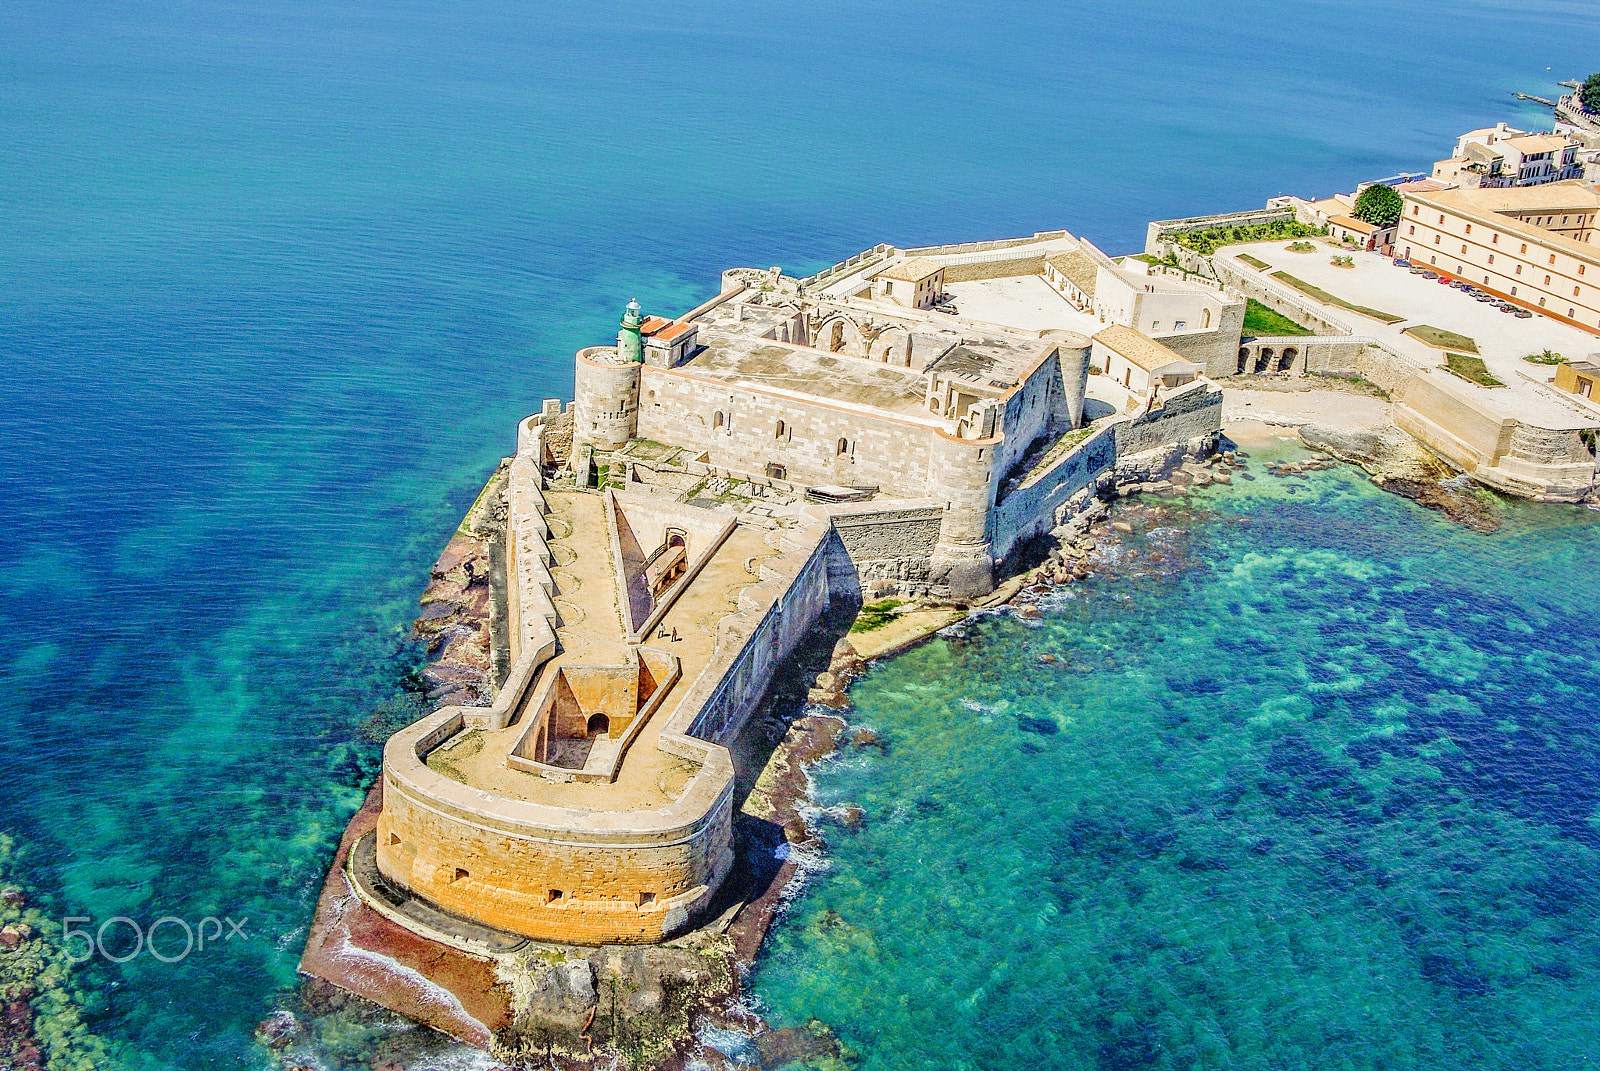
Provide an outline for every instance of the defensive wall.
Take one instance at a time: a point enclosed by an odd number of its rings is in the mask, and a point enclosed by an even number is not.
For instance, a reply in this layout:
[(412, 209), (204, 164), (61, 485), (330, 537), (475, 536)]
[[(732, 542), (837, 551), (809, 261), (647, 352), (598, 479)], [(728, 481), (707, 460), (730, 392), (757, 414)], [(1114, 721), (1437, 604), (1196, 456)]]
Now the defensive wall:
[[(766, 690), (774, 671), (825, 610), (839, 578), (852, 572), (823, 518), (799, 529), (768, 533), (783, 552), (762, 557), (758, 575), (740, 594), (738, 608), (715, 622), (715, 654), (692, 680), (679, 683), (654, 743), (685, 782), (669, 801), (657, 805), (585, 807), (531, 793), (522, 798), (463, 782), (428, 766), (428, 755), (474, 734), (523, 731), (556, 672), (557, 582), (550, 542), (552, 532), (539, 464), (546, 410), (522, 423), (507, 492), (512, 672), (490, 708), (445, 706), (392, 736), (384, 751), (384, 804), (374, 846), (379, 874), (392, 886), (427, 905), (506, 933), (569, 943), (655, 942), (681, 930), (708, 901), (732, 864), (732, 759), (723, 744), (737, 735)], [(656, 665), (654, 699), (674, 683), (660, 669), (672, 655), (637, 647)], [(397, 912), (384, 896), (363, 896), (374, 908), (407, 926), (416, 919)]]

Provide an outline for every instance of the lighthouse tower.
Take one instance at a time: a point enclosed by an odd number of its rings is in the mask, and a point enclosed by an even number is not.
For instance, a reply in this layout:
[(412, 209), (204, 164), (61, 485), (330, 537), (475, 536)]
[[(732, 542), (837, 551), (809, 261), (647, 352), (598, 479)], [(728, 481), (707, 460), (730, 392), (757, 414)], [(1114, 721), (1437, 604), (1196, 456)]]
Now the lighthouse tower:
[(620, 449), (635, 435), (637, 426), (640, 375), (643, 365), (643, 342), (640, 326), (644, 318), (640, 304), (634, 298), (624, 309), (616, 347), (590, 347), (578, 352), (575, 368), (574, 428), (574, 458), (583, 444), (605, 451)]

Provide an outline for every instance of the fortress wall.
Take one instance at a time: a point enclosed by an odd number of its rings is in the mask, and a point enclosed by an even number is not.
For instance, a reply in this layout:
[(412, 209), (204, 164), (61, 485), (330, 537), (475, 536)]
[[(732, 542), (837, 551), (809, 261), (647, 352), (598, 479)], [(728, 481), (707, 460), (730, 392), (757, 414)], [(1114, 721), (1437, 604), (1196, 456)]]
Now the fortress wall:
[(1027, 539), (1048, 531), (1058, 520), (1062, 509), (1075, 494), (1096, 484), (1101, 475), (1114, 468), (1117, 459), (1116, 424), (1099, 429), (1041, 473), (1016, 488), (997, 504), (994, 519), (993, 554), (1002, 560)]
[[(770, 462), (783, 465), (788, 482), (814, 485), (879, 486), (887, 496), (918, 497), (927, 492), (930, 428), (884, 419), (814, 401), (764, 394), (719, 382), (695, 379), (670, 370), (646, 368), (639, 412), (639, 436), (667, 443), (704, 444), (713, 469), (762, 474)], [(713, 431), (714, 412), (725, 413), (726, 426)], [(846, 439), (846, 453), (838, 453), (838, 439)], [(778, 421), (784, 422), (784, 438), (777, 438)]]
[[(780, 594), (752, 626), (734, 617), (719, 624), (718, 649), (738, 643), (738, 653), (729, 664), (718, 661), (708, 668), (679, 709), (697, 711), (685, 730), (689, 736), (726, 745), (737, 737), (764, 696), (775, 670), (805, 637), (818, 618), (826, 611), (835, 593), (829, 579), (836, 571), (833, 559), (844, 553), (837, 537), (823, 528), (811, 553), (797, 569)], [(740, 641), (737, 636), (748, 627), (748, 634)], [(785, 578), (776, 576), (769, 578), (781, 584)]]
[(1235, 374), (1243, 313), (1242, 308), (1235, 316), (1229, 317), (1224, 309), (1224, 325), (1209, 331), (1193, 331), (1180, 334), (1156, 336), (1156, 340), (1188, 360), (1199, 364), (1207, 376), (1219, 377)]
[(660, 941), (682, 926), (710, 897), (731, 863), (731, 798), (722, 799), (688, 827), (641, 831), (618, 838), (576, 819), (565, 829), (548, 829), (502, 821), (490, 821), (440, 804), (442, 800), (386, 773), (384, 804), (377, 831), (380, 871), (436, 906), (504, 931), (546, 940), (588, 944)]
[(1470, 472), (1492, 466), (1508, 450), (1515, 421), (1495, 414), (1468, 397), (1466, 389), (1448, 381), (1447, 373), (1425, 372), (1413, 377), (1406, 385), (1393, 410), (1394, 424), (1446, 459)]
[(1154, 221), (1148, 224), (1145, 252), (1152, 255), (1161, 255), (1156, 251), (1160, 234), (1167, 233), (1182, 233), (1219, 228), (1251, 225), (1290, 220), (1294, 219), (1294, 209), (1287, 207), (1268, 207), (1261, 209), (1169, 220)]
[(937, 542), (943, 509), (935, 505), (904, 509), (877, 509), (854, 513), (837, 512), (832, 517), (834, 529), (847, 555), (855, 563), (905, 559), (927, 559), (932, 553)]
[(1166, 395), (1163, 407), (1113, 425), (1118, 458), (1218, 434), (1221, 428), (1222, 408), (1222, 391), (1206, 380), (1198, 380)]

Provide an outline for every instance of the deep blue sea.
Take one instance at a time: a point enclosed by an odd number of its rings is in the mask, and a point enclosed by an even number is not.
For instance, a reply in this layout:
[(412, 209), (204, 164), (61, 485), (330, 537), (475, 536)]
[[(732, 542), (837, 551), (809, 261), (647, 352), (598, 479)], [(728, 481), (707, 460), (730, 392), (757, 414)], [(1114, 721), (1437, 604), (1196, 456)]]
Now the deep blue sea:
[[(814, 270), (871, 244), (977, 240), (1064, 226), (1117, 253), (1136, 249), (1148, 219), (1254, 207), (1279, 192), (1321, 195), (1432, 162), (1466, 128), (1546, 118), (1508, 96), (1590, 73), (1600, 21), (1592, 1), (1107, 2), (675, 4), (11, 0), (0, 7), (0, 658), (7, 746), (0, 762), (0, 824), (25, 850), (24, 878), (62, 916), (247, 920), (247, 935), (168, 965), (146, 954), (89, 968), (96, 1029), (124, 1068), (157, 1071), (256, 1066), (250, 1029), (290, 991), (305, 925), (336, 837), (377, 770), (382, 737), (417, 714), (406, 630), (428, 567), (525, 413), (570, 390), (570, 353), (609, 336), (628, 297), (668, 313), (706, 298), (728, 265)], [(1171, 605), (1076, 601), (1048, 626), (1059, 644), (1104, 644), (1105, 674), (1041, 679), (1022, 625), (986, 622), (961, 654), (936, 643), (879, 670), (858, 698), (898, 741), (868, 787), (840, 780), (875, 816), (780, 930), (755, 987), (777, 1016), (821, 1016), (874, 1066), (1569, 1067), (1593, 1055), (1593, 745), (1594, 529), (1558, 510), (1528, 511), (1497, 537), (1464, 536), (1401, 504), (1328, 479), (1329, 502), (1231, 535)], [(1184, 699), (1187, 722), (1167, 727), (1156, 709), (1178, 671), (1131, 657), (1163, 629), (1205, 637), (1209, 678), (1249, 696)], [(1291, 768), (1313, 762), (1361, 814), (1314, 832)], [(1494, 774), (1474, 749), (1503, 722), (1545, 767), (1545, 780)], [(1348, 681), (1361, 697), (1320, 722), (1306, 688)], [(867, 851), (891, 836), (921, 844), (928, 868)], [(939, 808), (922, 826), (893, 825), (894, 803), (929, 797)], [(1285, 527), (1329, 539), (1314, 559), (1273, 541)], [(1062, 731), (1014, 738), (1017, 703)], [(959, 985), (927, 959), (944, 940), (960, 951)], [(1394, 608), (1412, 584), (1437, 587), (1418, 611)], [(1232, 818), (1194, 818), (1241, 786)], [(1334, 1031), (1388, 1047), (1329, 1049)], [(916, 693), (934, 659), (949, 688)], [(982, 716), (995, 722), (968, 750), (957, 741)], [(990, 748), (990, 779), (960, 778)], [(327, 1058), (364, 1068), (360, 1042)], [(1469, 1060), (1470, 1037), (1504, 1056)]]

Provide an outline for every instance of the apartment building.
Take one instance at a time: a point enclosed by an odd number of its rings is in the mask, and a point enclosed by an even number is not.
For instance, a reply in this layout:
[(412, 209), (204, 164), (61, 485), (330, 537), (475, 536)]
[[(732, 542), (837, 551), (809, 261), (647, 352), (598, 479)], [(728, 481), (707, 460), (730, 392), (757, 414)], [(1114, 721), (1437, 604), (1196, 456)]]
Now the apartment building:
[(1581, 177), (1585, 165), (1577, 158), (1581, 145), (1577, 138), (1557, 133), (1530, 133), (1509, 127), (1503, 122), (1493, 127), (1470, 131), (1459, 138), (1452, 157), (1434, 163), (1433, 179), (1454, 183), (1464, 188), (1501, 188), (1543, 184)]
[(1404, 194), (1404, 211), (1395, 248), (1414, 263), (1423, 264), (1542, 313), (1600, 334), (1600, 190), (1578, 179), (1543, 185), (1497, 189), (1464, 189)]

